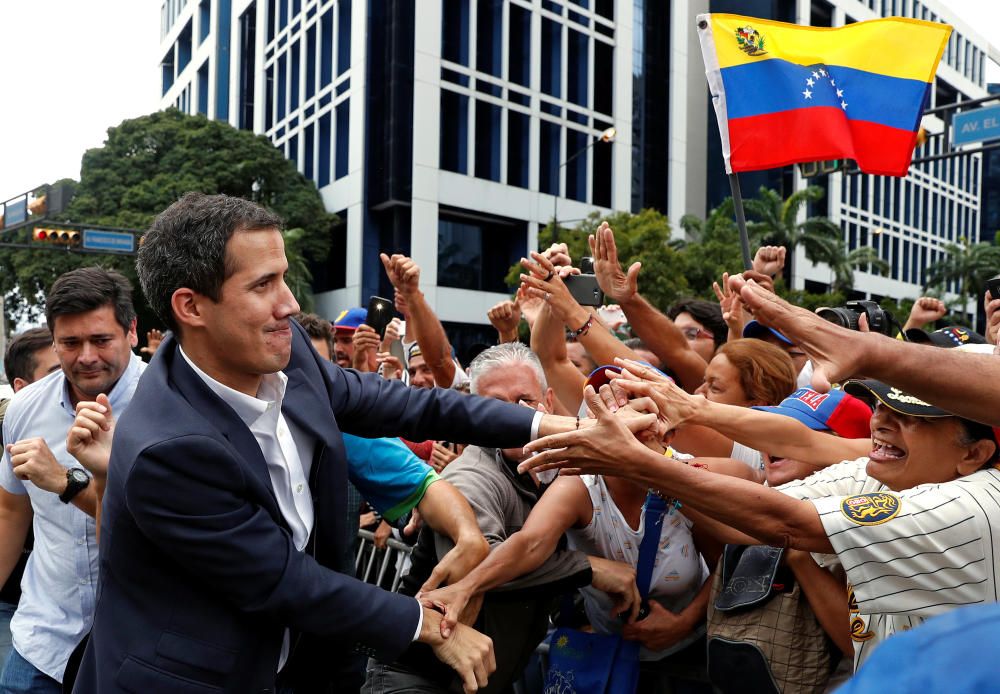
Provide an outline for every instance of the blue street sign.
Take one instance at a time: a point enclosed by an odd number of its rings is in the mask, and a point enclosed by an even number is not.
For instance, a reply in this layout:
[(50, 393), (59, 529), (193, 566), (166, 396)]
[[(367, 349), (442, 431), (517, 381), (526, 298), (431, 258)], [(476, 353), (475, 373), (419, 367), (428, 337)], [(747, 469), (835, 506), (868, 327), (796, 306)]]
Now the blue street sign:
[(1000, 106), (993, 106), (980, 108), (957, 114), (953, 117), (952, 128), (952, 146), (1000, 138)]
[(25, 221), (27, 217), (27, 198), (22, 198), (15, 202), (10, 202), (5, 205), (4, 214), (4, 226), (9, 226), (21, 223)]
[(84, 249), (123, 252), (134, 252), (135, 248), (135, 239), (134, 234), (90, 229), (84, 229), (83, 234), (83, 241), (82, 245)]

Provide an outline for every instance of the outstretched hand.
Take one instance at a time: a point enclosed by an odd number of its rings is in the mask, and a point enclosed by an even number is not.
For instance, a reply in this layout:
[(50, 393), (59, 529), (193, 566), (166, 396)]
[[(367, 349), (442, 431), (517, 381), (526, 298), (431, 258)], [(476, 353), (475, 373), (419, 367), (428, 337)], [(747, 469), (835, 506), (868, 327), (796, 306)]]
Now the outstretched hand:
[(596, 232), (588, 239), (594, 261), (594, 272), (599, 286), (606, 296), (616, 303), (626, 303), (638, 294), (638, 277), (641, 266), (640, 262), (634, 262), (625, 273), (622, 269), (619, 260), (613, 231), (607, 222), (603, 222)]
[(657, 415), (652, 413), (629, 417), (617, 417), (591, 385), (585, 389), (585, 401), (596, 418), (596, 424), (575, 430), (538, 439), (527, 444), (524, 451), (535, 455), (523, 461), (517, 468), (520, 473), (566, 468), (576, 474), (605, 474), (631, 478), (639, 476), (642, 471), (641, 458), (649, 450), (636, 438), (643, 430), (658, 426)]

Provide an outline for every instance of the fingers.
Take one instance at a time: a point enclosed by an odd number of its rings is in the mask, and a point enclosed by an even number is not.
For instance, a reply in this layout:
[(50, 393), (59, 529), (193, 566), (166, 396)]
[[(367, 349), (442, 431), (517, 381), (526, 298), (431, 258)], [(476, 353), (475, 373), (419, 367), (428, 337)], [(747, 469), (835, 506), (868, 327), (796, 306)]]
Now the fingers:
[(643, 380), (655, 383), (672, 383), (671, 379), (649, 366), (630, 359), (615, 358), (615, 364), (625, 369), (631, 374)]
[(618, 265), (619, 261), (616, 244), (613, 231), (606, 221), (601, 228), (602, 238), (605, 248), (605, 254), (608, 261)]
[(584, 392), (584, 399), (588, 404), (590, 410), (599, 421), (612, 415), (612, 410), (607, 406), (602, 398), (591, 385), (587, 385)]
[(610, 412), (616, 412), (619, 408), (618, 401), (610, 386), (606, 384), (607, 385), (602, 385), (598, 392), (598, 396), (605, 406)]
[(713, 282), (712, 287), (715, 294), (719, 302), (722, 303), (726, 297), (722, 290), (721, 290), (718, 282)]

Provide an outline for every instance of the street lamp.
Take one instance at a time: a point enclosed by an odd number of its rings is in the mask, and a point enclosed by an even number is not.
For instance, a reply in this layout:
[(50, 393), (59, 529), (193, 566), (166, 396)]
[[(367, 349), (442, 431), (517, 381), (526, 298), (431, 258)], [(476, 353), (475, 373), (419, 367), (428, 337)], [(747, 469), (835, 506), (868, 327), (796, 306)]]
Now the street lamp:
[(554, 240), (558, 240), (558, 233), (559, 229), (558, 220), (558, 202), (560, 195), (560, 184), (562, 176), (562, 169), (581, 155), (585, 153), (597, 143), (612, 143), (615, 139), (617, 133), (616, 128), (612, 126), (606, 129), (585, 146), (581, 148), (560, 164), (557, 171), (557, 188), (553, 202), (553, 218)]

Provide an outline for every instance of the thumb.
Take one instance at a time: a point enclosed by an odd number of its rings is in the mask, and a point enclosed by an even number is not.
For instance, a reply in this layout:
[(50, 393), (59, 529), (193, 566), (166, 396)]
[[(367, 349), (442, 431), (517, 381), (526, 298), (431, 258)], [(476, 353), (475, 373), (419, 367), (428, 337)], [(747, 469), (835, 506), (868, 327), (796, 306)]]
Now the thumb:
[(639, 272), (641, 268), (641, 262), (637, 261), (630, 266), (627, 272), (627, 280), (630, 287), (637, 288), (637, 280)]
[(826, 368), (814, 362), (814, 370), (811, 379), (811, 384), (814, 390), (820, 393), (828, 393), (831, 389), (831, 384), (825, 369)]
[(651, 413), (627, 419), (625, 423), (627, 427), (633, 434), (637, 432), (642, 431), (652, 426), (654, 426), (657, 421), (657, 414)]
[(418, 528), (418, 518), (413, 514), (410, 519), (406, 525), (403, 529), (402, 534), (408, 537), (411, 536), (417, 532)]
[(102, 393), (97, 396), (96, 402), (106, 408), (106, 414), (109, 424), (113, 424), (114, 420), (114, 416), (111, 404), (109, 398), (106, 393)]

